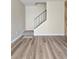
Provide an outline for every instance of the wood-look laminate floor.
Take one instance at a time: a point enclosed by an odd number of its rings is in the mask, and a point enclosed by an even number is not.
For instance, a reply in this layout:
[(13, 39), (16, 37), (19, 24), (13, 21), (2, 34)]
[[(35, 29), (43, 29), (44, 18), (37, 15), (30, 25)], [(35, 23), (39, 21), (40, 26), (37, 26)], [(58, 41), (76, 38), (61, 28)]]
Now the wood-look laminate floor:
[(26, 38), (22, 39), (22, 41), (20, 45), (19, 44), (17, 49), (16, 47), (16, 50), (12, 52), (12, 54), (11, 59), (67, 59), (67, 41), (66, 37), (62, 36), (56, 36), (58, 37), (54, 36), (44, 36), (46, 37), (42, 36), (37, 36), (33, 38)]

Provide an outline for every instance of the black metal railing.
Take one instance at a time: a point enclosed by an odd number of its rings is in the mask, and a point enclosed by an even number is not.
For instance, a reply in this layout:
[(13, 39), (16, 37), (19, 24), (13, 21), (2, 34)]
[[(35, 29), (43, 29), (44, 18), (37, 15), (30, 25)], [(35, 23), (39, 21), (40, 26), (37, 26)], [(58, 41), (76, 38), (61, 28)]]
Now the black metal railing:
[(34, 20), (34, 29), (35, 29), (41, 24), (45, 21), (46, 21), (47, 15), (47, 11), (45, 10), (37, 16)]

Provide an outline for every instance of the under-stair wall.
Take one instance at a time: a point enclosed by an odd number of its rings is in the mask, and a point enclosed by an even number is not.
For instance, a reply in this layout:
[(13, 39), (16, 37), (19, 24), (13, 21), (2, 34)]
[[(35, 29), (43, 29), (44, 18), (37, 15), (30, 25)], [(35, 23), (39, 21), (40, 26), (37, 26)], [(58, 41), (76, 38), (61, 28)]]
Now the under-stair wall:
[(47, 7), (46, 5), (47, 9), (47, 20), (38, 27), (35, 29), (34, 30), (34, 35), (64, 35), (64, 1), (51, 1), (47, 2)]

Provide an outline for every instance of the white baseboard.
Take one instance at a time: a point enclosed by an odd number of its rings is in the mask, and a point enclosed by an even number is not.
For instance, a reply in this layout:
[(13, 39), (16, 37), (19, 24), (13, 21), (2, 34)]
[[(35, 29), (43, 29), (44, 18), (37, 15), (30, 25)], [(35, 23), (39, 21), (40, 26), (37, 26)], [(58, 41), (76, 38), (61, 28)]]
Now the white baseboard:
[(64, 34), (34, 34), (34, 36), (64, 36), (66, 34), (62, 33)]
[(10, 42), (13, 43), (21, 37), (24, 36), (22, 34), (18, 36), (13, 40)]
[(18, 36), (11, 41), (11, 43), (15, 42), (17, 40), (21, 37), (23, 36), (24, 31), (22, 31)]

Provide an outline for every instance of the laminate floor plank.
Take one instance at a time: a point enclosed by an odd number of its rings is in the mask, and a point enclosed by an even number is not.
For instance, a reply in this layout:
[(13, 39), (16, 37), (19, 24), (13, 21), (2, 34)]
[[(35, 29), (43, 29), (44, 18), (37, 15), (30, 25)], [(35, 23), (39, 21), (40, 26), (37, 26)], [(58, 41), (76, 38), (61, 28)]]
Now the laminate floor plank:
[[(34, 40), (32, 38), (30, 42), (27, 42), (30, 44), (28, 44), (26, 49), (25, 47), (25, 51), (22, 55), (21, 59), (26, 59), (26, 57), (29, 59), (30, 59), (31, 51), (32, 46), (31, 48), (32, 45), (30, 45), (34, 43)], [(28, 40), (30, 40), (29, 38)], [(27, 39), (26, 38), (26, 40), (27, 40)]]
[(23, 40), (19, 46), (18, 46), (16, 50), (14, 48), (14, 52), (11, 57), (13, 59), (67, 59), (67, 41), (66, 37), (62, 36), (35, 36), (32, 38), (25, 38), (21, 40)]
[(65, 37), (55, 37), (56, 41), (58, 38), (61, 43), (62, 41), (62, 45), (66, 45), (64, 46), (67, 47), (67, 44), (65, 40), (66, 40)]
[(28, 46), (28, 44), (32, 41), (29, 39), (26, 40), (25, 38), (22, 44), (22, 46), (21, 44), (12, 56), (12, 59), (22, 59), (22, 54), (23, 56), (24, 52)]
[(52, 44), (55, 51), (56, 51), (55, 54), (57, 55), (58, 59), (61, 58), (62, 59), (66, 59), (63, 57), (67, 57), (66, 56), (63, 50), (62, 51), (62, 47), (61, 49), (59, 45), (59, 48), (55, 41), (52, 43), (49, 39), (50, 43), (51, 44)]
[(67, 55), (67, 51), (66, 47), (65, 47), (60, 43), (58, 42), (60, 41), (54, 40), (56, 42), (53, 43), (52, 40), (51, 41), (53, 44), (57, 49), (57, 50), (61, 50), (65, 55)]

